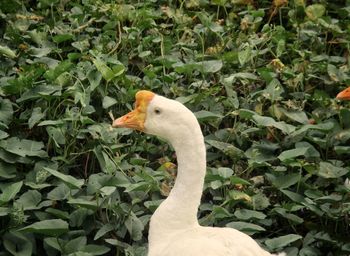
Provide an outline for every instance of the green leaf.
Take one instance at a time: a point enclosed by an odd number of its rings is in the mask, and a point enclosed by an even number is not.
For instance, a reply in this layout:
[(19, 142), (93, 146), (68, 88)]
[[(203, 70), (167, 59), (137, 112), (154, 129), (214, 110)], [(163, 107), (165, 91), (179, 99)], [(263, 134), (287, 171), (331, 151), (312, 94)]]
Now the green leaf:
[(321, 4), (313, 4), (306, 7), (305, 12), (308, 18), (312, 20), (316, 20), (324, 15), (326, 8)]
[(233, 158), (240, 158), (244, 155), (242, 151), (233, 145), (228, 143), (223, 142), (214, 140), (206, 140), (206, 143), (218, 149), (223, 152), (227, 155)]
[(194, 113), (197, 119), (199, 120), (216, 119), (224, 117), (222, 116), (219, 114), (218, 114), (211, 112), (203, 110), (199, 111)]
[(282, 39), (278, 41), (276, 51), (276, 56), (279, 58), (285, 51), (285, 44), (286, 46), (285, 40)]
[(34, 190), (28, 190), (28, 191), (22, 194), (19, 199), (18, 198), (15, 202), (16, 205), (20, 205), (18, 207), (24, 210), (30, 210), (37, 209), (38, 204), (41, 202), (42, 197), (40, 193), (38, 191)]
[(61, 34), (53, 36), (53, 38), (52, 38), (55, 43), (60, 43), (72, 40), (73, 38), (74, 40), (74, 36), (71, 34)]
[(31, 130), (34, 126), (36, 124), (43, 118), (45, 117), (45, 112), (42, 112), (40, 107), (37, 107), (33, 109), (32, 114), (28, 121), (29, 130), (30, 128)]
[(151, 55), (153, 53), (150, 51), (142, 51), (144, 52), (140, 52), (138, 56), (141, 58), (144, 58)]
[(238, 59), (241, 66), (242, 66), (246, 63), (251, 59), (252, 51), (249, 45), (246, 45), (244, 49), (238, 52)]
[(3, 239), (3, 244), (7, 252), (8, 251), (11, 255), (18, 256), (29, 256), (33, 255), (33, 245), (31, 239), (20, 233), (12, 230), (10, 232), (4, 233), (6, 234), (2, 237)]
[(214, 206), (212, 212), (216, 219), (222, 219), (227, 218), (232, 216), (232, 215), (229, 211), (224, 208), (220, 206)]
[(1, 46), (0, 44), (0, 55), (2, 55), (6, 57), (7, 57), (12, 59), (17, 57), (15, 56), (17, 56), (15, 51), (11, 50), (10, 48), (6, 46)]
[(231, 222), (226, 224), (226, 227), (234, 228), (235, 229), (245, 233), (249, 235), (250, 235), (264, 231), (266, 229), (258, 225), (246, 222), (237, 221), (235, 222)]
[(350, 109), (348, 108), (343, 108), (345, 109), (341, 109), (339, 115), (340, 115), (340, 119), (345, 129), (346, 128), (350, 128)]
[(105, 186), (101, 188), (100, 191), (103, 195), (108, 196), (109, 196), (115, 192), (116, 188), (115, 186)]
[(213, 0), (212, 3), (212, 4), (221, 6), (225, 6), (225, 5), (227, 1), (228, 0)]
[(282, 113), (286, 116), (291, 120), (297, 122), (301, 124), (308, 124), (309, 119), (304, 111), (293, 110), (289, 110), (283, 109), (281, 108)]
[(296, 127), (292, 125), (286, 123), (282, 121), (283, 122), (276, 122), (273, 118), (264, 116), (256, 115), (254, 115), (253, 118), (257, 125), (268, 127), (274, 127), (280, 130), (286, 134), (290, 134), (295, 131)]
[(320, 155), (319, 151), (311, 144), (309, 142), (301, 141), (302, 142), (297, 142), (295, 145), (297, 149), (308, 148), (307, 152), (305, 154), (305, 158), (308, 160), (313, 160), (320, 159), (321, 156)]
[(341, 195), (337, 194), (332, 194), (330, 195), (318, 197), (315, 201), (326, 202), (334, 203), (342, 201), (343, 197)]
[(251, 197), (252, 204), (256, 210), (263, 210), (270, 206), (270, 202), (268, 197), (262, 193), (258, 193)]
[(112, 69), (103, 61), (99, 58), (96, 58), (92, 60), (97, 69), (102, 75), (105, 80), (109, 81), (118, 76), (119, 76), (124, 73), (125, 69), (124, 65), (119, 62), (119, 64), (114, 65)]
[(38, 45), (41, 46), (43, 46), (47, 41), (48, 34), (45, 32), (40, 30), (34, 29), (35, 30), (28, 31), (28, 33), (30, 37), (30, 39)]
[(112, 224), (108, 223), (104, 225), (96, 232), (96, 233), (94, 237), (94, 240), (97, 240), (103, 236), (107, 233), (113, 230), (114, 230), (114, 226)]
[(251, 110), (245, 109), (240, 109), (239, 112), (239, 116), (244, 119), (249, 119), (249, 120), (253, 119), (253, 116), (257, 114), (257, 113)]
[(292, 137), (296, 137), (300, 136), (304, 134), (310, 130), (328, 131), (332, 130), (334, 127), (334, 123), (330, 122), (327, 122), (318, 124), (314, 125), (308, 124), (302, 126), (298, 129), (293, 132), (290, 136)]
[(317, 173), (320, 176), (324, 178), (337, 178), (345, 175), (349, 173), (350, 172), (348, 169), (340, 167), (335, 166), (332, 164), (331, 163), (322, 161), (321, 163), (320, 161), (319, 169)]
[(0, 122), (4, 123), (5, 125), (9, 125), (12, 120), (13, 116), (13, 107), (11, 101), (8, 99), (4, 99), (0, 98)]
[[(334, 146), (334, 151), (339, 155), (345, 154), (346, 155), (350, 153), (350, 146)], [(1, 170), (0, 172), (1, 174)]]
[(303, 247), (300, 251), (298, 255), (303, 256), (317, 256), (322, 254), (320, 250), (316, 248), (307, 246)]
[(126, 186), (125, 192), (140, 191), (148, 191), (150, 188), (150, 184), (147, 182), (139, 182), (137, 183), (132, 184), (128, 184), (124, 185)]
[(105, 80), (109, 81), (114, 78), (114, 73), (111, 68), (108, 67), (107, 64), (100, 59), (98, 58), (97, 58), (93, 60), (93, 62), (97, 69), (102, 75)]
[(201, 66), (201, 71), (204, 73), (215, 73), (222, 69), (223, 63), (221, 60), (210, 60), (208, 61), (197, 62), (199, 63), (197, 64)]
[(231, 176), (230, 179), (231, 184), (247, 185), (251, 185), (251, 183), (246, 180), (235, 176)]
[(12, 164), (8, 164), (1, 161), (0, 162), (0, 178), (5, 179), (10, 179), (16, 177), (16, 166)]
[(82, 251), (87, 243), (87, 239), (86, 236), (80, 236), (70, 240), (66, 243), (64, 248), (66, 253), (72, 253)]
[(298, 203), (302, 203), (306, 201), (305, 200), (303, 196), (297, 193), (287, 190), (281, 189), (281, 193), (282, 192), (287, 196), (293, 201)]
[(298, 240), (302, 239), (302, 236), (294, 234), (288, 234), (290, 235), (286, 235), (271, 239), (267, 239), (265, 242), (265, 243), (269, 249), (274, 251), (280, 249), (281, 249), (294, 242)]
[(327, 69), (329, 77), (330, 75), (331, 80), (332, 80), (336, 82), (340, 82), (344, 80), (344, 76), (343, 72), (334, 65), (330, 64), (328, 64)]
[(77, 199), (72, 199), (68, 200), (68, 203), (74, 205), (75, 205), (86, 208), (94, 210), (96, 210), (98, 207), (97, 201), (93, 200), (89, 200), (82, 198), (75, 198)]
[(10, 212), (10, 208), (6, 207), (0, 207), (0, 217), (7, 216)]
[(62, 183), (48, 193), (47, 196), (48, 199), (58, 201), (62, 200), (67, 199), (70, 194), (71, 190), (65, 183)]
[[(0, 147), (0, 159), (6, 162), (6, 163), (13, 164), (19, 162), (26, 162), (25, 159), (17, 155), (10, 153), (6, 151)], [(0, 143), (1, 145), (1, 141)]]
[(255, 74), (251, 73), (239, 72), (237, 73), (235, 73), (223, 79), (224, 84), (232, 84), (236, 79), (243, 80), (245, 79), (250, 80), (257, 80), (258, 78)]
[(43, 142), (41, 142), (23, 139), (21, 141), (19, 138), (15, 137), (8, 138), (10, 139), (0, 141), (0, 147), (11, 153), (24, 157), (26, 156), (45, 157), (47, 156), (47, 153), (43, 150), (42, 149), (44, 146)]
[(300, 224), (304, 222), (304, 220), (298, 216), (294, 214), (290, 213), (287, 212), (286, 209), (280, 208), (274, 208), (273, 210), (285, 218), (297, 224)]
[(233, 170), (231, 168), (223, 167), (219, 167), (217, 170), (217, 171), (219, 175), (220, 176), (225, 179), (230, 178), (233, 174)]
[(214, 190), (215, 190), (223, 186), (223, 183), (219, 180), (214, 180), (210, 182), (210, 188)]
[(88, 244), (88, 246), (87, 244), (83, 250), (84, 251), (90, 255), (105, 255), (112, 249), (106, 246), (92, 244)]
[(63, 120), (47, 120), (40, 122), (38, 125), (38, 126), (42, 126), (55, 125), (53, 126), (58, 125), (56, 126), (63, 125), (65, 122)]
[[(290, 173), (273, 179), (272, 182), (272, 183), (276, 188), (280, 189), (284, 189), (289, 187), (301, 181), (301, 177), (300, 173)], [(270, 173), (269, 176), (271, 175), (272, 176)]]
[(0, 140), (4, 139), (10, 136), (9, 135), (9, 134), (1, 130), (0, 131)]
[(126, 243), (120, 241), (116, 239), (105, 239), (106, 242), (110, 244), (119, 248), (126, 248), (130, 247), (130, 245)]
[(103, 99), (102, 105), (104, 109), (106, 109), (116, 104), (117, 102), (117, 100), (108, 96), (105, 96)]
[(287, 162), (287, 160), (294, 159), (300, 156), (305, 156), (306, 152), (310, 149), (307, 147), (300, 147), (302, 148), (290, 149), (292, 150), (287, 150), (281, 153), (278, 157), (279, 160), (283, 162)]
[(85, 38), (85, 39), (78, 41), (73, 42), (72, 45), (74, 47), (80, 51), (83, 52), (89, 49), (90, 45), (88, 38)]
[(252, 220), (257, 219), (262, 220), (266, 218), (267, 217), (264, 213), (252, 210), (244, 209), (239, 209), (235, 211), (234, 215), (240, 220)]
[(69, 61), (70, 60), (66, 60), (61, 62), (53, 69), (51, 69), (46, 72), (44, 76), (47, 79), (51, 81), (54, 81), (58, 76), (67, 71), (69, 71), (69, 70), (73, 65), (74, 64)]
[(62, 252), (63, 249), (61, 243), (60, 245), (61, 240), (56, 238), (57, 237), (47, 237), (43, 239), (45, 240), (44, 241), (45, 245), (53, 248), (60, 252)]
[(281, 84), (278, 79), (272, 79), (267, 86), (265, 90), (262, 91), (262, 96), (263, 96), (273, 102), (274, 102), (280, 99), (282, 94), (284, 91), (284, 90)]
[(49, 213), (55, 217), (62, 219), (69, 219), (69, 214), (68, 212), (57, 209), (52, 208), (48, 208), (44, 211), (48, 213)]
[(104, 152), (100, 146), (96, 147), (93, 151), (94, 152), (98, 160), (102, 171), (103, 171), (110, 174), (115, 173), (115, 172), (117, 168), (114, 162), (110, 159), (109, 155)]
[(31, 47), (30, 51), (30, 55), (35, 57), (40, 58), (46, 56), (47, 56), (52, 52), (52, 48), (46, 47), (38, 47), (40, 48), (35, 47)]
[(141, 239), (142, 237), (142, 232), (144, 228), (144, 226), (140, 219), (135, 215), (133, 213), (126, 219), (125, 224), (127, 229), (130, 234), (132, 239), (135, 241), (137, 241)]
[(59, 127), (48, 126), (47, 125), (46, 130), (48, 134), (54, 141), (57, 147), (61, 147), (58, 145), (63, 145), (67, 142), (66, 141), (65, 135), (63, 129)]
[(38, 85), (27, 91), (22, 94), (21, 97), (15, 102), (19, 103), (30, 100), (33, 100), (39, 98), (48, 98), (57, 97), (61, 95), (61, 93), (62, 87), (58, 86), (44, 85)]
[(70, 175), (67, 175), (59, 172), (53, 169), (45, 167), (42, 168), (44, 169), (54, 176), (60, 179), (66, 183), (67, 184), (75, 188), (82, 188), (80, 187), (84, 184), (84, 180), (80, 179), (77, 179)]
[(102, 75), (99, 71), (95, 70), (88, 71), (87, 78), (90, 84), (90, 90), (93, 91), (101, 84), (102, 76)]
[(200, 70), (202, 66), (199, 66), (198, 63), (190, 62), (192, 63), (175, 62), (172, 66), (178, 74), (179, 73), (184, 73), (189, 74), (193, 72), (195, 70)]
[(58, 236), (67, 232), (68, 232), (68, 224), (67, 222), (60, 219), (52, 219), (50, 220), (45, 220), (37, 222), (34, 223), (23, 228), (19, 229), (19, 231), (24, 232), (28, 232), (41, 234), (49, 236)]
[(118, 64), (113, 65), (112, 69), (114, 74), (114, 77), (117, 77), (122, 75), (125, 71), (125, 66), (121, 63), (118, 60)]
[(23, 184), (23, 181), (19, 181), (21, 182), (17, 182), (10, 184), (7, 186), (2, 190), (2, 194), (0, 196), (0, 203), (4, 203), (8, 202), (13, 199), (16, 195), (21, 189)]

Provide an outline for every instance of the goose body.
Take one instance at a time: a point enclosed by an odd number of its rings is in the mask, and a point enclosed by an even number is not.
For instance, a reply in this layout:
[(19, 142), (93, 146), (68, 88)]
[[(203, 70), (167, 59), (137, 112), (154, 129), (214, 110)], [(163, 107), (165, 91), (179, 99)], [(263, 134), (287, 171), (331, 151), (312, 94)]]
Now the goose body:
[(263, 249), (248, 235), (232, 228), (217, 228), (200, 226), (197, 219), (197, 214), (203, 188), (206, 169), (206, 152), (203, 135), (197, 120), (192, 112), (179, 102), (160, 96), (148, 91), (139, 91), (136, 95), (135, 109), (129, 113), (113, 121), (113, 127), (128, 127), (161, 137), (169, 142), (176, 151), (178, 166), (178, 173), (174, 186), (169, 195), (161, 204), (151, 217), (149, 233), (149, 249), (148, 256), (267, 256), (271, 254)]
[[(229, 228), (218, 228), (197, 226), (197, 227), (170, 232), (168, 236), (160, 238), (160, 236), (156, 236), (154, 240), (150, 236), (149, 252), (148, 256), (176, 256), (180, 255), (197, 256), (268, 256), (272, 255), (261, 248), (258, 245), (251, 237), (237, 230)], [(157, 232), (156, 228), (153, 232)]]

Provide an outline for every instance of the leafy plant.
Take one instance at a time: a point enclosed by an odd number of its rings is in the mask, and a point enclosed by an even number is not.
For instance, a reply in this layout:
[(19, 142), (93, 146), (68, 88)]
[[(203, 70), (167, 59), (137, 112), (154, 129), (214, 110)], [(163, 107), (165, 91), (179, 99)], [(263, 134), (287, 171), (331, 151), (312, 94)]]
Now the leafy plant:
[(348, 255), (350, 250), (349, 231), (349, 169), (350, 110), (348, 102), (335, 101), (334, 97), (349, 81), (349, 45), (350, 11), (348, 1), (186, 1), (114, 1), (102, 0), (68, 1), (58, 0), (14, 1), (2, 0), (0, 7), (0, 255), (146, 255), (148, 222), (155, 209), (169, 192), (176, 176), (176, 158), (168, 145), (158, 139), (124, 129), (111, 129), (109, 115), (119, 116), (131, 109), (135, 92), (140, 89), (148, 89), (179, 101), (193, 110), (201, 124), (208, 150), (208, 169), (199, 218), (202, 224), (236, 228), (251, 235), (270, 251), (285, 250), (290, 255)]

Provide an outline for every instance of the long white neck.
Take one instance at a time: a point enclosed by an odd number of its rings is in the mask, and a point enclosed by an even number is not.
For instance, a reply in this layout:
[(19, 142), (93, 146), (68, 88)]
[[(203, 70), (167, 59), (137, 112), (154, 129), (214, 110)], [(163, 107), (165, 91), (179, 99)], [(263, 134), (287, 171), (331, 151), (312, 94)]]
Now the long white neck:
[(168, 197), (158, 208), (152, 217), (150, 227), (149, 241), (151, 245), (153, 240), (159, 239), (164, 236), (174, 231), (198, 226), (197, 213), (202, 193), (206, 168), (206, 152), (203, 135), (198, 124), (191, 128), (192, 129), (171, 141), (170, 141), (176, 152), (177, 157), (178, 169), (177, 176), (175, 184)]

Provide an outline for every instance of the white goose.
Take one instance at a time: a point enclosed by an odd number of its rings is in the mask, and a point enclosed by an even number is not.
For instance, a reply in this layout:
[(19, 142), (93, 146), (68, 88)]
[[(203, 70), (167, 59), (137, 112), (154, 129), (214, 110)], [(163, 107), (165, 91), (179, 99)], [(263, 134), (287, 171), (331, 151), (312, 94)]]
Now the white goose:
[(139, 91), (136, 95), (136, 102), (135, 109), (129, 113), (113, 121), (113, 127), (128, 127), (164, 138), (173, 146), (176, 152), (178, 165), (178, 172), (175, 184), (166, 200), (161, 203), (151, 218), (149, 233), (149, 249), (148, 256), (267, 256), (272, 254), (262, 249), (250, 236), (231, 228), (217, 228), (200, 226), (197, 219), (197, 213), (202, 193), (206, 168), (206, 152), (204, 140), (201, 130), (196, 118), (192, 112), (180, 103), (155, 94), (149, 91)]

